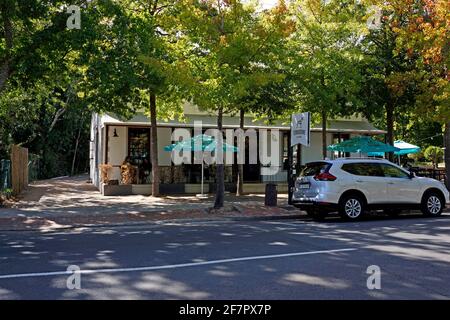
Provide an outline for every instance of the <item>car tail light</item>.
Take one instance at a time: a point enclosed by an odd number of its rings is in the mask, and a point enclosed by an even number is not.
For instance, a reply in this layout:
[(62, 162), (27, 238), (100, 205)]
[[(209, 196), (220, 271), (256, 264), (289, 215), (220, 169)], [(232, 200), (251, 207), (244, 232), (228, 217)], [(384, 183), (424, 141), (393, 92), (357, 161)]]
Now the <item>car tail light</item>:
[(323, 172), (325, 173), (321, 173), (314, 176), (314, 179), (318, 181), (335, 181), (337, 178), (333, 175), (327, 172)]

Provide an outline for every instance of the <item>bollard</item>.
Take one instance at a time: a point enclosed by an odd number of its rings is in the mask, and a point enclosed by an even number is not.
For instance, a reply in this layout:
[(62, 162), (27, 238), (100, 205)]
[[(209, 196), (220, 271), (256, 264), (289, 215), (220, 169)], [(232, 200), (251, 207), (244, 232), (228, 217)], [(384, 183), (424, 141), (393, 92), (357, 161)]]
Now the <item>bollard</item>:
[(277, 185), (275, 184), (266, 184), (265, 191), (265, 205), (268, 206), (277, 206)]

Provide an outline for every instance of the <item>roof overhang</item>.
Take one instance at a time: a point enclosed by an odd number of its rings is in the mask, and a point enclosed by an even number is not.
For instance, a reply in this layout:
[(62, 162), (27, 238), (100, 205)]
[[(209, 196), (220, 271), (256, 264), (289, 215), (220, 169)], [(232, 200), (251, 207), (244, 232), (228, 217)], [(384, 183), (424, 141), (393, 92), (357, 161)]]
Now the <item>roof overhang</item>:
[[(344, 119), (331, 120), (327, 128), (327, 132), (334, 133), (348, 133), (366, 135), (375, 135), (386, 134), (386, 131), (378, 129), (366, 120), (356, 119), (358, 120)], [(188, 114), (184, 121), (171, 120), (165, 121), (158, 121), (158, 127), (177, 128), (193, 128), (196, 123), (201, 123), (202, 128), (217, 128), (216, 116), (212, 115), (192, 115)], [(143, 114), (136, 114), (130, 120), (123, 119), (113, 114), (104, 114), (101, 121), (102, 127), (106, 125), (111, 126), (123, 126), (146, 127), (150, 127), (150, 121), (148, 117)], [(291, 127), (285, 122), (279, 120), (271, 124), (268, 124), (260, 120), (255, 120), (250, 117), (246, 117), (244, 125), (246, 129), (264, 129), (269, 130), (273, 129), (289, 131)], [(228, 129), (239, 129), (238, 117), (224, 116), (223, 121), (223, 128)], [(311, 132), (322, 132), (321, 126), (316, 125), (311, 128)]]
[[(333, 133), (349, 133), (360, 134), (377, 135), (386, 134), (387, 132), (383, 130), (379, 130), (351, 129), (328, 128), (326, 132)], [(116, 122), (104, 122), (102, 126), (114, 126), (118, 127), (122, 126), (129, 127), (151, 127), (150, 123), (146, 122)], [(264, 126), (258, 125), (246, 125), (244, 129), (255, 129), (278, 130), (289, 131), (291, 127), (287, 126), (272, 126), (268, 125)], [(189, 123), (167, 123), (163, 122), (157, 124), (158, 127), (165, 128), (193, 128), (193, 124)], [(237, 125), (223, 125), (223, 129), (237, 129), (240, 127)], [(217, 125), (208, 124), (204, 124), (203, 127), (206, 128), (217, 128)], [(322, 128), (311, 128), (311, 132), (322, 132)]]

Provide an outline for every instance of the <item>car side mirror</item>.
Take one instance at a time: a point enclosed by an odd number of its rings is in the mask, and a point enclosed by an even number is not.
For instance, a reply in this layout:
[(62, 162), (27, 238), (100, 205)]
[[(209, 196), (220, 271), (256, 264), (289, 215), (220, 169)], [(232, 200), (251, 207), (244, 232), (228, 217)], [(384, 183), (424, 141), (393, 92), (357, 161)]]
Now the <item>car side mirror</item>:
[(409, 178), (411, 179), (415, 177), (416, 177), (415, 173), (411, 171), (409, 173)]

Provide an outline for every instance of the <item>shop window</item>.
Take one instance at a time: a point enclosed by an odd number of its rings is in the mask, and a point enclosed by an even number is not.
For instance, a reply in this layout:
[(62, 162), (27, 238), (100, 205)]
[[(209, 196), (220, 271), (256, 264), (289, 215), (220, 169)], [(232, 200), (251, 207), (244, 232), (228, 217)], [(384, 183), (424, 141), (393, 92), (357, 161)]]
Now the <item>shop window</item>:
[(128, 162), (137, 167), (137, 177), (138, 183), (142, 184), (146, 184), (150, 183), (151, 168), (150, 153), (150, 128), (128, 128)]

